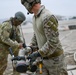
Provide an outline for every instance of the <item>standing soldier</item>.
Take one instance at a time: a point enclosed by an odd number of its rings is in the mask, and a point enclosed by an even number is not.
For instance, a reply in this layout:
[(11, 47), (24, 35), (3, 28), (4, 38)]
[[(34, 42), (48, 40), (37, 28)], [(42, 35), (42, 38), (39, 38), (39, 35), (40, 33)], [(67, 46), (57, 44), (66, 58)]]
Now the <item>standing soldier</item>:
[(5, 70), (7, 66), (7, 57), (9, 53), (9, 52), (8, 48), (11, 47), (12, 47), (15, 57), (17, 54), (19, 49), (23, 48), (23, 43), (20, 32), (20, 24), (25, 20), (25, 16), (22, 12), (18, 11), (20, 12), (15, 13), (15, 16), (6, 21), (3, 22), (0, 27), (0, 75), (20, 75), (18, 74), (14, 71), (13, 70), (13, 74), (11, 74), (8, 72), (3, 74), (3, 73)]
[(64, 61), (64, 52), (62, 48), (61, 44), (59, 40), (58, 24), (58, 22), (56, 18), (50, 11), (46, 9), (44, 5), (41, 5), (41, 0), (21, 0), (22, 5), (26, 6), (25, 7), (28, 11), (28, 12), (32, 14), (32, 13), (34, 14), (33, 18), (33, 22), (34, 36), (32, 39), (31, 45), (38, 45), (39, 49), (38, 51), (34, 52), (27, 57), (28, 58), (32, 58), (33, 60), (40, 56), (43, 58), (43, 72), (44, 72), (46, 73), (39, 74), (39, 72), (37, 69), (36, 74), (37, 75), (68, 75), (67, 70), (66, 72), (66, 67)]

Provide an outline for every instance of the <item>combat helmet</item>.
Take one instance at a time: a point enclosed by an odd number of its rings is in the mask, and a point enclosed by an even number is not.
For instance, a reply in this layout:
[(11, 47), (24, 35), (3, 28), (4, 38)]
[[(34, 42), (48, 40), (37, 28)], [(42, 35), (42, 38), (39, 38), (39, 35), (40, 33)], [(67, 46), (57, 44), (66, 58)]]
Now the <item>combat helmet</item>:
[(15, 18), (21, 21), (24, 21), (26, 19), (25, 15), (21, 12), (20, 11), (15, 13)]
[(27, 9), (29, 13), (33, 13), (30, 11), (31, 9), (34, 5), (34, 4), (39, 3), (41, 3), (41, 0), (21, 0), (22, 5), (24, 5), (26, 9)]

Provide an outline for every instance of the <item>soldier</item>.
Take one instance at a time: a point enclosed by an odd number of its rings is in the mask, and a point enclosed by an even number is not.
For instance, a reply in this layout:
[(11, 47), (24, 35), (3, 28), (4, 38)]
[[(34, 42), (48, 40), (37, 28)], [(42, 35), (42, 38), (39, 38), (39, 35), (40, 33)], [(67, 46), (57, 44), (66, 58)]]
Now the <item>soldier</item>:
[(28, 58), (36, 59), (37, 57), (41, 56), (43, 59), (43, 71), (46, 73), (39, 74), (39, 72), (37, 69), (36, 74), (37, 75), (68, 75), (67, 70), (66, 72), (66, 67), (64, 61), (64, 52), (62, 48), (61, 44), (59, 40), (58, 24), (58, 22), (56, 18), (50, 11), (46, 9), (44, 5), (41, 5), (41, 0), (21, 0), (22, 5), (26, 7), (25, 8), (29, 11), (28, 12), (35, 15), (33, 17), (33, 21), (34, 37), (32, 39), (31, 45), (38, 45), (39, 49), (38, 51), (34, 52), (27, 57)]
[(20, 24), (24, 21), (26, 17), (25, 16), (22, 12), (18, 11), (20, 12), (15, 13), (15, 16), (6, 21), (3, 22), (0, 27), (0, 75), (20, 75), (18, 74), (14, 71), (13, 70), (13, 74), (9, 74), (9, 72), (3, 74), (3, 73), (5, 70), (7, 66), (7, 57), (9, 53), (9, 52), (8, 48), (11, 47), (12, 47), (15, 57), (17, 54), (19, 49), (23, 48), (23, 41), (21, 37), (20, 30)]

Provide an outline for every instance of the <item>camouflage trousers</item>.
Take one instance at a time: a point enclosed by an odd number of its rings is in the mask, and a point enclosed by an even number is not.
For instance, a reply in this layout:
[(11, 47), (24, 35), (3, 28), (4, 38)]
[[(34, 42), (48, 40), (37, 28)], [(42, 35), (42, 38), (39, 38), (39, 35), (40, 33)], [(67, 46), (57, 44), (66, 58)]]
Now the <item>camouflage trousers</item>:
[(6, 61), (7, 63), (7, 60), (3, 58), (3, 60), (0, 60), (0, 75), (3, 75), (3, 73), (5, 70), (7, 66)]
[[(8, 60), (7, 62), (8, 55), (9, 53), (8, 48), (7, 48), (2, 44), (0, 44), (0, 75), (19, 75), (19, 73), (16, 73), (18, 72), (11, 70), (13, 69), (8, 69), (5, 71), (6, 67), (7, 69), (7, 64)], [(10, 63), (9, 66), (11, 66)]]
[(43, 70), (42, 68), (43, 73), (41, 74), (39, 73), (39, 69), (37, 70), (35, 75), (68, 75), (66, 68), (67, 66), (64, 61), (64, 55), (59, 55), (61, 56), (51, 58), (49, 59), (43, 59)]
[(20, 73), (19, 73), (13, 69), (12, 64), (11, 57), (9, 53), (8, 58), (8, 60), (7, 67), (3, 74), (4, 75), (20, 75)]
[(3, 75), (3, 73), (5, 70), (7, 66), (7, 58), (8, 54), (6, 50), (5, 51), (5, 47), (1, 44), (0, 45), (0, 75)]

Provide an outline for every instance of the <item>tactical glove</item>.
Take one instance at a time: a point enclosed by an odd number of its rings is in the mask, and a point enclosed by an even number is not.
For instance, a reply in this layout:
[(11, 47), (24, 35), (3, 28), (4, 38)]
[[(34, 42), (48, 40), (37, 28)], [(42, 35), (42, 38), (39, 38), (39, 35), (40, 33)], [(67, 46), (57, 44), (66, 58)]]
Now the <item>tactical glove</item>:
[(23, 44), (23, 48), (26, 48), (26, 44), (24, 42)]
[(38, 50), (39, 49), (38, 46), (28, 46), (31, 48), (32, 52), (34, 52)]
[(40, 52), (35, 51), (37, 52), (34, 52), (27, 57), (27, 59), (32, 59), (30, 60), (35, 61), (37, 57), (38, 57), (42, 56), (38, 53)]

